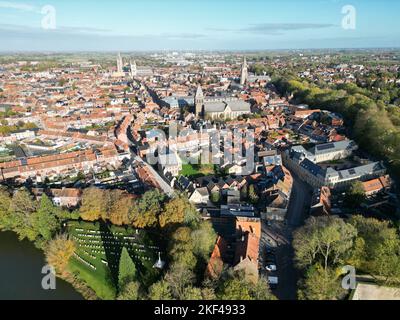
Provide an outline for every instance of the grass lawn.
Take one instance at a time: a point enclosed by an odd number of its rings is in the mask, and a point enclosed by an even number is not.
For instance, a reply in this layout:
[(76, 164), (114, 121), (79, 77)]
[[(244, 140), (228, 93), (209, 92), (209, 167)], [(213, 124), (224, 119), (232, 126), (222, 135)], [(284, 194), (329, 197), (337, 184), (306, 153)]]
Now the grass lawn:
[(123, 247), (127, 249), (138, 270), (140, 280), (144, 286), (148, 286), (158, 279), (160, 275), (160, 271), (152, 267), (157, 260), (159, 249), (150, 235), (146, 231), (129, 228), (111, 226), (101, 223), (94, 223), (75, 221), (69, 221), (67, 228), (70, 237), (75, 241), (77, 248), (74, 255), (69, 264), (70, 271), (77, 275), (91, 287), (101, 299), (107, 300), (114, 299), (116, 294), (117, 288), (120, 255)]
[(197, 178), (199, 177), (211, 175), (215, 173), (214, 166), (213, 164), (203, 164), (205, 165), (199, 164), (184, 164), (182, 167), (182, 171), (179, 173), (182, 175), (189, 178)]

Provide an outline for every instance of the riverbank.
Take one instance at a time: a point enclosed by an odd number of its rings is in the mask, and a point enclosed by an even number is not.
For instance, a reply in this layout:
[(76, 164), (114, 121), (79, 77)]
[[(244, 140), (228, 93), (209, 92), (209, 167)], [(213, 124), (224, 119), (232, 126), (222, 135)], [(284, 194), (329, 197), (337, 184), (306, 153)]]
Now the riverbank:
[(40, 272), (45, 264), (46, 265), (44, 254), (39, 250), (30, 242), (26, 240), (20, 242), (16, 233), (10, 232), (0, 232), (0, 300), (83, 300), (82, 295), (76, 291), (72, 285), (62, 279), (56, 278), (56, 290), (44, 290), (41, 285), (42, 279), (45, 275)]

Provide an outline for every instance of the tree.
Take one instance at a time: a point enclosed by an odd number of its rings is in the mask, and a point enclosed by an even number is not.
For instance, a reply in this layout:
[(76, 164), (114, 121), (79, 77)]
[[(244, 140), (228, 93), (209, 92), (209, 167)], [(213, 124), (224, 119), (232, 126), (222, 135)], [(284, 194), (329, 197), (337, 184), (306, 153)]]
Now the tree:
[(184, 221), (186, 215), (186, 211), (195, 210), (188, 200), (183, 197), (184, 196), (179, 196), (169, 201), (164, 207), (164, 209), (159, 216), (159, 222), (161, 229), (169, 225), (178, 224), (182, 224)]
[(276, 300), (276, 297), (271, 293), (269, 285), (267, 280), (265, 277), (261, 277), (254, 286), (251, 286), (251, 293), (252, 297), (256, 300)]
[(208, 221), (202, 221), (196, 230), (192, 231), (191, 235), (191, 239), (194, 246), (193, 251), (195, 255), (202, 258), (206, 261), (208, 260), (213, 249), (216, 241), (217, 235), (214, 230), (211, 223)]
[(139, 300), (140, 296), (140, 286), (139, 282), (138, 282), (133, 281), (126, 284), (123, 289), (120, 293), (117, 298), (119, 300)]
[(106, 217), (107, 213), (106, 200), (105, 192), (103, 190), (96, 188), (88, 188), (83, 191), (82, 198), (82, 203), (80, 209), (80, 214), (82, 219), (86, 221), (95, 221), (101, 219), (102, 217)]
[(75, 251), (76, 247), (74, 242), (72, 240), (68, 239), (66, 235), (60, 235), (55, 238), (49, 242), (45, 250), (46, 258), (47, 263), (53, 267), (57, 273), (62, 276), (69, 272), (68, 271), (67, 267), (70, 259)]
[(334, 266), (345, 259), (348, 255), (350, 250), (353, 246), (354, 240), (357, 234), (357, 230), (350, 224), (346, 223), (340, 218), (330, 216), (326, 217), (312, 217), (307, 220), (305, 226), (295, 231), (293, 244), (295, 251), (296, 261), (300, 267), (306, 267), (319, 262), (322, 264), (325, 270), (330, 266)]
[(129, 254), (125, 246), (122, 250), (119, 265), (118, 285), (120, 292), (122, 292), (127, 284), (135, 281), (137, 276), (137, 272), (136, 267)]
[(335, 300), (342, 299), (347, 292), (341, 287), (341, 283), (339, 278), (335, 271), (331, 269), (325, 269), (319, 265), (310, 267), (307, 272), (304, 280), (300, 281), (299, 286), (300, 287), (299, 294), (299, 298), (303, 300)]
[(220, 192), (219, 191), (215, 192), (215, 191), (211, 193), (210, 199), (212, 203), (217, 204), (220, 202), (221, 198)]
[(181, 299), (182, 300), (202, 300), (203, 298), (201, 289), (196, 287), (187, 287)]
[(153, 190), (145, 193), (141, 199), (135, 204), (131, 211), (131, 217), (133, 226), (137, 228), (154, 227), (158, 224), (158, 217), (161, 212), (163, 204), (165, 200), (165, 195), (158, 190)]
[(35, 240), (38, 234), (32, 225), (32, 214), (36, 211), (37, 207), (37, 203), (33, 200), (29, 192), (25, 189), (22, 189), (15, 192), (12, 199), (10, 206), (10, 212), (11, 216), (10, 223), (12, 230), (18, 233), (21, 240), (27, 238), (31, 241)]
[(357, 245), (353, 249), (352, 255), (353, 259), (349, 261), (362, 271), (377, 277), (387, 283), (396, 282), (400, 282), (400, 239), (396, 229), (390, 226), (388, 221), (382, 221), (372, 218), (365, 218), (361, 216), (355, 216), (349, 221), (358, 231)]
[(123, 196), (118, 198), (112, 205), (109, 214), (108, 214), (110, 222), (115, 225), (128, 225), (130, 222), (130, 213), (132, 209), (133, 205), (133, 202), (131, 198), (126, 195)]
[(9, 193), (6, 189), (2, 188), (0, 188), (0, 228), (6, 230), (7, 230), (12, 226), (12, 222), (11, 221), (12, 217), (10, 214), (10, 210), (9, 210), (11, 202), (11, 198)]
[(236, 277), (226, 280), (223, 284), (219, 297), (222, 300), (253, 300), (250, 292), (249, 287), (246, 282), (242, 279)]
[(259, 197), (257, 193), (256, 192), (255, 187), (253, 184), (249, 186), (248, 191), (248, 197), (251, 203), (253, 204), (257, 204), (259, 200)]
[(276, 298), (270, 291), (268, 283), (266, 279), (262, 277), (255, 283), (248, 281), (245, 277), (243, 273), (233, 272), (229, 269), (226, 277), (220, 285), (218, 296), (220, 300), (276, 300)]
[(57, 208), (53, 204), (51, 200), (44, 193), (41, 198), (40, 204), (38, 210), (32, 214), (32, 226), (43, 239), (47, 241), (51, 239), (52, 237), (57, 231), (59, 227), (59, 221), (56, 216)]
[(192, 230), (188, 227), (180, 227), (172, 234), (171, 239), (169, 246), (170, 247), (169, 254), (172, 261), (180, 265), (184, 265), (187, 269), (192, 270), (196, 267), (197, 260), (194, 254), (194, 243), (192, 239), (191, 234)]
[(164, 278), (167, 283), (173, 298), (179, 300), (185, 299), (186, 289), (193, 286), (195, 280), (195, 276), (193, 272), (187, 268), (184, 264), (178, 263), (173, 263)]
[(346, 194), (346, 200), (345, 198), (346, 203), (349, 208), (358, 208), (366, 198), (365, 190), (361, 181), (357, 181), (352, 183), (347, 193)]
[(148, 298), (151, 300), (158, 300), (156, 301), (163, 300), (172, 300), (172, 294), (171, 294), (168, 282), (164, 280), (155, 283), (150, 287), (149, 292)]

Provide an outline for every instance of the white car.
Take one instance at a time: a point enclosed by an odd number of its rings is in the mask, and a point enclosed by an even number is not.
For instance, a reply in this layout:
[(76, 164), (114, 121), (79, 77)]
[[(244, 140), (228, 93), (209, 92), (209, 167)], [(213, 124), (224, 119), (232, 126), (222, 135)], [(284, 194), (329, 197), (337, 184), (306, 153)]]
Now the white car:
[(278, 277), (273, 276), (269, 276), (268, 279), (268, 283), (272, 289), (273, 289), (277, 288), (278, 284), (279, 280), (278, 282)]
[(272, 272), (273, 272), (277, 271), (277, 266), (274, 264), (267, 264), (265, 268), (267, 271)]

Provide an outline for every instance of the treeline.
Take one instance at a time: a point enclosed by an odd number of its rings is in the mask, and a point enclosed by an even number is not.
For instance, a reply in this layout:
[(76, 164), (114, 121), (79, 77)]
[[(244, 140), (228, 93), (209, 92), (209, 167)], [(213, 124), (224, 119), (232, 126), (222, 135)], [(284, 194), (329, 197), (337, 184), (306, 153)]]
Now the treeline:
[(18, 234), (20, 240), (27, 239), (35, 243), (37, 247), (43, 249), (46, 243), (50, 240), (60, 231), (61, 225), (61, 221), (67, 219), (73, 219), (79, 217), (78, 212), (71, 212), (55, 206), (51, 200), (44, 194), (39, 201), (35, 200), (28, 190), (24, 188), (16, 191), (12, 195), (6, 188), (0, 188), (0, 229), (4, 231), (12, 231)]
[(79, 210), (79, 214), (82, 219), (86, 221), (95, 221), (99, 220), (108, 221), (115, 225), (128, 225), (137, 228), (172, 228), (177, 225), (200, 218), (196, 209), (188, 200), (184, 195), (178, 195), (171, 199), (157, 190), (152, 190), (147, 192), (140, 198), (136, 199), (125, 192), (118, 190), (104, 190), (96, 188), (89, 188), (84, 190), (82, 197), (82, 202)]
[[(37, 125), (33, 123), (27, 123), (20, 121), (15, 125), (8, 125), (7, 121), (5, 120), (1, 120), (0, 123), (0, 134), (5, 135), (7, 135), (11, 133), (19, 130), (23, 130), (36, 129), (37, 127)], [(0, 113), (0, 117), (1, 119), (1, 115)]]
[(376, 156), (389, 162), (398, 175), (400, 172), (400, 112), (397, 107), (385, 104), (385, 102), (381, 100), (376, 101), (367, 96), (368, 91), (353, 84), (343, 84), (328, 88), (320, 88), (305, 81), (277, 79), (273, 82), (281, 94), (289, 96), (293, 94), (295, 102), (305, 103), (314, 108), (324, 109), (342, 114), (346, 120), (346, 124), (352, 126), (354, 138), (361, 147)]
[(397, 229), (385, 221), (380, 221), (373, 218), (365, 218), (361, 216), (354, 216), (346, 221), (338, 217), (330, 216), (328, 217), (310, 217), (304, 226), (296, 231), (294, 237), (295, 259), (299, 268), (304, 271), (304, 277), (299, 283), (299, 298), (310, 300), (333, 300), (345, 298), (348, 293), (341, 284), (344, 273), (343, 267), (347, 265), (355, 268), (358, 275), (371, 275), (378, 284), (400, 286), (400, 238)]

